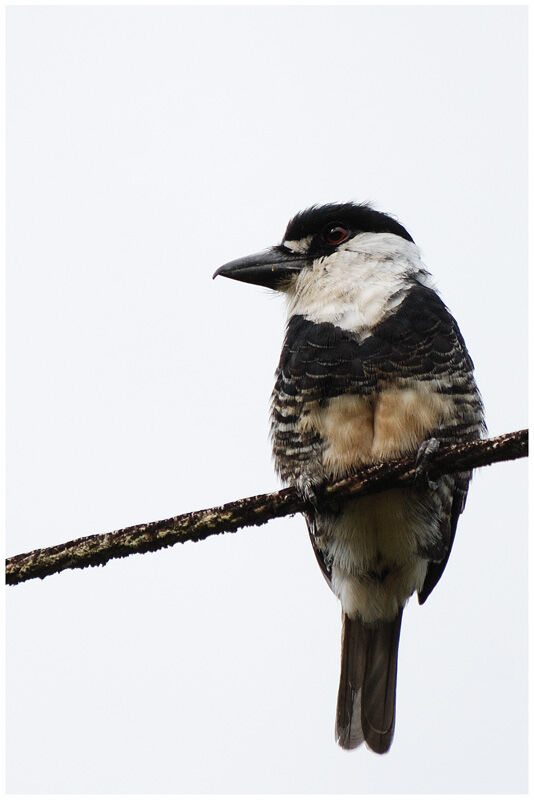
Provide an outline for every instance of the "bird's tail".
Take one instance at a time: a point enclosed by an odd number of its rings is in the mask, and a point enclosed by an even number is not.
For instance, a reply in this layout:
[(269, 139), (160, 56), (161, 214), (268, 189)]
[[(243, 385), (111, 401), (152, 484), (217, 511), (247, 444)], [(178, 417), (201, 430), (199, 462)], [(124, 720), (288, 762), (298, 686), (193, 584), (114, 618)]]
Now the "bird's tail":
[(349, 619), (343, 612), (341, 674), (337, 705), (336, 726), (336, 740), (343, 749), (354, 749), (364, 741), (374, 752), (384, 753), (389, 750), (394, 734), (397, 662), (399, 639), (402, 616), (402, 607), (393, 621), (379, 623), (373, 627), (366, 626), (358, 619)]

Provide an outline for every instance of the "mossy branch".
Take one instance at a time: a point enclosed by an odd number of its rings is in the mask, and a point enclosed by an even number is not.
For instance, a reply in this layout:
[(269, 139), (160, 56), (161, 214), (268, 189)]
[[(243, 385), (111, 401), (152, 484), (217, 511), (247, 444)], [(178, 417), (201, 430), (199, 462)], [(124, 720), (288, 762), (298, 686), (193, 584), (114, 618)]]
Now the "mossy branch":
[[(307, 505), (292, 487), (277, 492), (250, 497), (216, 507), (184, 514), (163, 520), (131, 526), (114, 532), (92, 535), (54, 546), (14, 556), (6, 560), (6, 583), (16, 584), (35, 578), (42, 578), (64, 570), (103, 565), (112, 559), (125, 557), (132, 554), (154, 551), (182, 542), (203, 540), (214, 534), (233, 532), (244, 527), (265, 524), (268, 520), (304, 511)], [(428, 475), (431, 480), (443, 475), (524, 457), (528, 455), (528, 430), (521, 430), (490, 439), (478, 440), (440, 448), (428, 467)], [(359, 471), (349, 478), (326, 486), (319, 497), (323, 501), (360, 496), (409, 485), (414, 481), (415, 459), (410, 457), (371, 466)]]

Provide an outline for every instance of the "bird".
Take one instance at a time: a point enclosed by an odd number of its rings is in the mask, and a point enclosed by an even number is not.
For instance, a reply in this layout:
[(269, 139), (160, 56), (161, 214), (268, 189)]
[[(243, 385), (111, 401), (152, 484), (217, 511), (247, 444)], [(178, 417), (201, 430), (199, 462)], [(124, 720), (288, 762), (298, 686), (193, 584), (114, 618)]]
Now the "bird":
[[(425, 602), (441, 577), (450, 555), (459, 517), (465, 505), (471, 474), (469, 470), (429, 480), (428, 465), (439, 446), (481, 438), (486, 434), (483, 403), (474, 378), (474, 367), (458, 325), (442, 299), (411, 235), (394, 216), (377, 210), (368, 203), (340, 202), (309, 207), (292, 218), (279, 245), (223, 265), (213, 274), (275, 290), (286, 296), (287, 324), (271, 402), (271, 441), (276, 471), (284, 484), (295, 487), (306, 503), (305, 519), (316, 558), (329, 587), (340, 600), (342, 612), (341, 673), (337, 700), (336, 741), (343, 749), (352, 750), (365, 742), (369, 750), (382, 754), (390, 749), (394, 732), (399, 639), (403, 610), (409, 598), (416, 592), (420, 604)], [(327, 504), (320, 501), (320, 490), (328, 483), (348, 477), (366, 466), (410, 455), (416, 457), (416, 479), (409, 486)]]

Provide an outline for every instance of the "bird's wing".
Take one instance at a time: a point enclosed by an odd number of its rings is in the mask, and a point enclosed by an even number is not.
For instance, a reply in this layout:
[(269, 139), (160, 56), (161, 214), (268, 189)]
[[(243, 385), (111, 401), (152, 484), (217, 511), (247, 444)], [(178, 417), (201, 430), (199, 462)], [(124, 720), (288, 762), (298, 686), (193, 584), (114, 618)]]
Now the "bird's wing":
[(318, 528), (319, 520), (315, 512), (305, 512), (304, 514), (312, 547), (322, 573), (328, 585), (331, 589), (331, 565), (326, 562), (324, 550), (319, 545), (320, 540), (318, 536), (320, 532)]
[(445, 545), (445, 551), (441, 560), (429, 562), (425, 579), (422, 589), (418, 594), (418, 599), (420, 604), (424, 603), (440, 579), (447, 564), (453, 546), (458, 520), (460, 515), (464, 509), (467, 495), (469, 482), (472, 472), (460, 473), (454, 476), (454, 483), (452, 491), (452, 497), (451, 510), (447, 526)]
[[(456, 321), (437, 294), (431, 290), (421, 287), (409, 295), (397, 314), (384, 321), (377, 331), (378, 340), (392, 340), (392, 351), (384, 361), (379, 355), (377, 347), (376, 366), (378, 374), (385, 372), (387, 376), (404, 378), (409, 373), (418, 381), (434, 378), (443, 383), (439, 391), (454, 398), (454, 422), (441, 425), (430, 434), (444, 444), (450, 444), (482, 436), (485, 431), (483, 405), (473, 375), (473, 364)], [(440, 579), (450, 556), (460, 514), (464, 509), (472, 472), (464, 472), (442, 477), (438, 483), (438, 491), (442, 496), (441, 552), (430, 560), (422, 590), (418, 594), (419, 602), (424, 603)]]

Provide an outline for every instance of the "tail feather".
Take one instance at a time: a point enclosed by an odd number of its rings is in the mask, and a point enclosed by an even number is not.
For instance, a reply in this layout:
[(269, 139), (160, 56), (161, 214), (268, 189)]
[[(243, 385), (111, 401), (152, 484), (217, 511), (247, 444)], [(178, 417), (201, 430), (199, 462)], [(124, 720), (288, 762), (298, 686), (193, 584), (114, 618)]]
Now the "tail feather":
[(365, 670), (365, 657), (366, 647), (364, 643), (367, 633), (365, 629), (357, 630), (362, 625), (356, 620), (352, 620), (343, 613), (341, 664), (341, 675), (337, 703), (336, 728), (336, 738), (339, 745), (345, 749), (353, 749), (357, 747), (364, 741), (364, 737), (361, 725), (361, 691)]
[(350, 619), (343, 613), (341, 673), (336, 718), (336, 738), (339, 745), (345, 749), (354, 749), (364, 741), (376, 753), (386, 753), (389, 749), (394, 734), (397, 660), (402, 613), (402, 608), (392, 622), (381, 622), (375, 627), (367, 627), (358, 619)]

